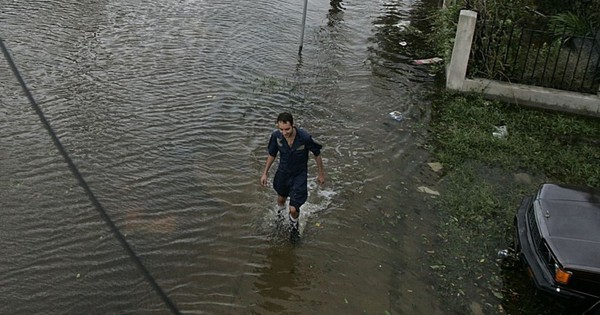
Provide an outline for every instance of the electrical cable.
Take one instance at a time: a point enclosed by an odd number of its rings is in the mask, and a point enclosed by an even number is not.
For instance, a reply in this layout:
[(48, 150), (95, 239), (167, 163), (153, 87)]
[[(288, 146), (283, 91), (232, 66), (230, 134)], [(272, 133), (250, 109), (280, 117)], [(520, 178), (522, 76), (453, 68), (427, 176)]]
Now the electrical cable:
[(180, 314), (179, 310), (158, 284), (141, 261), (104, 209), (92, 191), (65, 149), (39, 106), (33, 97), (16, 66), (9, 52), (1, 37), (0, 40), (0, 46), (7, 61), (14, 74), (25, 93), (32, 107), (40, 119), (45, 128), (48, 132), (53, 142), (66, 162), (73, 175), (74, 175), (92, 203), (118, 240), (150, 284), (173, 314)]

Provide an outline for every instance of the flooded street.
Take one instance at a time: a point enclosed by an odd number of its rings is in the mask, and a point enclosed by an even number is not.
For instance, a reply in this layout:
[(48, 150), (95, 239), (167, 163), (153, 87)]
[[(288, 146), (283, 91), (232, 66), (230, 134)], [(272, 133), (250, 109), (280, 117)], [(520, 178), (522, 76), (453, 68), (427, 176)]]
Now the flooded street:
[[(0, 209), (2, 215), (0, 273), (0, 314), (80, 313), (166, 314), (172, 312), (110, 228), (101, 212), (108, 215), (157, 284), (181, 313), (209, 314), (448, 314), (434, 289), (431, 269), (425, 261), (436, 234), (436, 217), (427, 204), (432, 197), (416, 189), (435, 182), (423, 144), (429, 117), (428, 97), (434, 84), (426, 66), (412, 65), (413, 57), (404, 52), (399, 30), (411, 24), (413, 13), (434, 1), (309, 1), (302, 56), (298, 55), (303, 1), (249, 1), (187, 0), (20, 1), (0, 0), (0, 34), (25, 82), (61, 142), (100, 204), (95, 205), (63, 159), (2, 55), (0, 65)], [(309, 201), (301, 208), (301, 245), (291, 246), (286, 232), (287, 222), (278, 227), (275, 218), (275, 192), (258, 184), (266, 157), (266, 147), (278, 113), (292, 111), (296, 125), (307, 129), (322, 144), (327, 183), (321, 188), (315, 183), (316, 163), (309, 159)], [(403, 113), (400, 122), (389, 117), (392, 110)]]

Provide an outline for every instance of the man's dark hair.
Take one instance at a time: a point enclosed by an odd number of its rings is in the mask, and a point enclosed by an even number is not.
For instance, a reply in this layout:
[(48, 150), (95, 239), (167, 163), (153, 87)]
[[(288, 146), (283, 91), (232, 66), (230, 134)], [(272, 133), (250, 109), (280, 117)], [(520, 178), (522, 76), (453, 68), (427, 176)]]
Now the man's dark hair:
[(282, 112), (284, 113), (279, 114), (277, 118), (277, 123), (281, 122), (285, 123), (289, 122), (293, 127), (293, 117), (291, 113), (287, 112)]

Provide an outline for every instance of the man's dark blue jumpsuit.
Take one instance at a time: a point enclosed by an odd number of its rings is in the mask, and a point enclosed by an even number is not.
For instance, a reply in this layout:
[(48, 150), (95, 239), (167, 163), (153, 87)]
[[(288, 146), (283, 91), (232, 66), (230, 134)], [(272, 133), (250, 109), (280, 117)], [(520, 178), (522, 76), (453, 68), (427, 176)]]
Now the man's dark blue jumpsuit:
[(310, 151), (317, 157), (321, 152), (322, 145), (315, 142), (307, 131), (294, 127), (296, 130), (296, 135), (291, 148), (288, 144), (281, 131), (275, 130), (271, 135), (268, 147), (268, 154), (274, 157), (280, 152), (280, 159), (278, 168), (274, 178), (273, 186), (276, 192), (281, 196), (290, 197), (290, 206), (294, 207), (299, 211), (300, 207), (307, 201), (307, 175), (308, 153)]

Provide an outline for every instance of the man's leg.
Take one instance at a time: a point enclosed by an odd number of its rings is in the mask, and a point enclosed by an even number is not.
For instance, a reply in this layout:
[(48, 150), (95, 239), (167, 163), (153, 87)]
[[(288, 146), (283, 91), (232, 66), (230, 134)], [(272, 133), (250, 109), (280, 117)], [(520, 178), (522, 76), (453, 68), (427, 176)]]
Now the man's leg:
[(294, 206), (290, 205), (289, 208), (289, 213), (292, 218), (297, 219), (299, 217), (299, 213), (298, 209)]
[(306, 174), (302, 174), (295, 177), (292, 181), (290, 192), (290, 196), (289, 209), (290, 219), (297, 219), (299, 216), (300, 207), (306, 202), (308, 194), (307, 189), (307, 178)]
[(293, 179), (290, 191), (289, 214), (291, 225), (291, 235), (290, 235), (292, 243), (297, 243), (299, 239), (299, 217), (300, 207), (306, 202), (308, 193), (307, 192), (307, 178), (306, 174), (301, 174)]
[(274, 190), (278, 193), (277, 200), (277, 216), (281, 219), (283, 218), (283, 214), (285, 209), (285, 203), (289, 194), (289, 186), (287, 183), (288, 178), (278, 171), (277, 171), (274, 177), (273, 184)]
[(285, 203), (287, 199), (287, 197), (285, 196), (278, 195), (277, 200), (277, 216), (279, 219), (283, 219), (284, 212), (285, 208)]
[(290, 240), (292, 244), (296, 244), (298, 243), (300, 239), (299, 228), (299, 207), (297, 208), (294, 206), (290, 205), (289, 209), (290, 229)]
[(298, 230), (298, 224), (299, 212), (297, 207), (290, 205), (289, 208), (289, 216), (291, 224), (292, 229), (294, 229)]
[(287, 199), (287, 197), (285, 196), (278, 195), (277, 200), (277, 204), (278, 208), (283, 208), (285, 207), (285, 203)]

